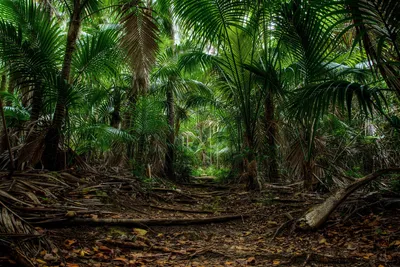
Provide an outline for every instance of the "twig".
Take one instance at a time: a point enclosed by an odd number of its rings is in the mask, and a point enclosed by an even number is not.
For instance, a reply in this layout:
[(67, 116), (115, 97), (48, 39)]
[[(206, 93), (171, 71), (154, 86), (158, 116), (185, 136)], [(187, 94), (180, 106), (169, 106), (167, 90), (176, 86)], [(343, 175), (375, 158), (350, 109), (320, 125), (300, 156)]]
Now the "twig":
[(271, 241), (275, 239), (275, 238), (279, 233), (280, 231), (284, 229), (284, 227), (285, 227), (290, 223), (294, 221), (294, 219), (290, 219), (292, 220), (289, 220), (282, 224), (275, 232), (272, 238), (271, 237)]

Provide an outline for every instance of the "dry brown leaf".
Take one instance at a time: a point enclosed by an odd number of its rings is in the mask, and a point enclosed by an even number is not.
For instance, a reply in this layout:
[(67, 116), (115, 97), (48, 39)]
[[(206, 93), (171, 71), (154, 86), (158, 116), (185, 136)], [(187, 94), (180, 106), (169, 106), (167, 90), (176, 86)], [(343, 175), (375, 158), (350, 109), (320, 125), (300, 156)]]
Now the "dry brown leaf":
[(273, 261), (273, 265), (280, 265), (280, 260), (276, 259), (274, 260)]

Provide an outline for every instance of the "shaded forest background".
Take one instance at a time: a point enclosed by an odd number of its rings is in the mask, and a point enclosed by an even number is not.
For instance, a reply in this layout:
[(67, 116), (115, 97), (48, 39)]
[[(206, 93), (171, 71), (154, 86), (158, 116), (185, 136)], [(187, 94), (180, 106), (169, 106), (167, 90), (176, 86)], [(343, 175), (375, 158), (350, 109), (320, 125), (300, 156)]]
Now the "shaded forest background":
[[(232, 182), (245, 182), (249, 188), (261, 188), (262, 183), (302, 182), (306, 190), (318, 189), (324, 191), (345, 185), (357, 178), (382, 168), (393, 167), (399, 162), (399, 101), (400, 93), (399, 58), (400, 6), (397, 1), (331, 0), (318, 1), (292, 0), (224, 1), (212, 0), (102, 1), (82, 0), (66, 1), (0, 0), (0, 52), (2, 109), (4, 113), (1, 146), (0, 168), (20, 170), (32, 168), (55, 170), (70, 168), (79, 169), (128, 169), (143, 180), (164, 177), (174, 181), (183, 181), (192, 175), (214, 175)], [(394, 179), (391, 183), (393, 189), (399, 190), (399, 181)]]

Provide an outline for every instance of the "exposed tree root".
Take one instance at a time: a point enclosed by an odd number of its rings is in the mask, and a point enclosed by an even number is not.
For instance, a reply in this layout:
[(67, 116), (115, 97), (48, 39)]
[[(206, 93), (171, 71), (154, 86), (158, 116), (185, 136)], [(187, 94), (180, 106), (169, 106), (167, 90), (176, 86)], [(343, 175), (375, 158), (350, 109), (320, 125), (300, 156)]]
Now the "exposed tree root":
[(329, 217), (336, 208), (342, 203), (354, 192), (361, 187), (382, 176), (383, 175), (391, 173), (400, 173), (400, 168), (391, 168), (379, 170), (355, 181), (348, 186), (339, 190), (329, 197), (321, 204), (314, 207), (300, 218), (298, 221), (298, 228), (305, 230), (314, 229), (318, 228), (326, 222)]

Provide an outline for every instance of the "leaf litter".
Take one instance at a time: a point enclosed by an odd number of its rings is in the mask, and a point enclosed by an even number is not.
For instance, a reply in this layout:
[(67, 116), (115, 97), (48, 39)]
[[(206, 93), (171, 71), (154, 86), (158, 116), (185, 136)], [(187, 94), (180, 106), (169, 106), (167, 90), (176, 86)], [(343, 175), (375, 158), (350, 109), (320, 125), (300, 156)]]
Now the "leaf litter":
[[(208, 181), (168, 188), (144, 189), (137, 181), (123, 177), (109, 177), (96, 174), (68, 174), (80, 180), (64, 181), (64, 185), (50, 177), (54, 175), (59, 178), (60, 174), (35, 174), (33, 179), (13, 184), (16, 188), (0, 196), (0, 200), (11, 210), (17, 210), (19, 216), (33, 227), (31, 234), (48, 238), (53, 244), (36, 246), (37, 252), (28, 255), (33, 266), (250, 266), (398, 266), (400, 262), (400, 215), (398, 208), (384, 209), (370, 209), (361, 214), (355, 214), (345, 221), (339, 211), (324, 228), (314, 232), (295, 232), (292, 223), (284, 224), (304, 212), (320, 199), (298, 194), (289, 195), (275, 190), (272, 195), (270, 189), (260, 193), (246, 192), (242, 186), (219, 186)], [(168, 226), (151, 226), (136, 224), (132, 226), (121, 226), (116, 222), (132, 219), (172, 220)], [(15, 256), (0, 253), (0, 266), (22, 266)], [(73, 225), (76, 218), (94, 220), (113, 219), (114, 224)], [(3, 231), (0, 237), (2, 246), (19, 243), (17, 237)], [(226, 216), (241, 215), (223, 222), (210, 222), (202, 223), (202, 219)], [(191, 220), (188, 225), (174, 225), (175, 218)], [(27, 189), (28, 185), (35, 198), (27, 194), (19, 194), (17, 189)], [(0, 189), (11, 185), (2, 183)], [(13, 198), (20, 200), (12, 205)], [(7, 215), (3, 211), (2, 220)], [(13, 228), (8, 220), (8, 228)]]

